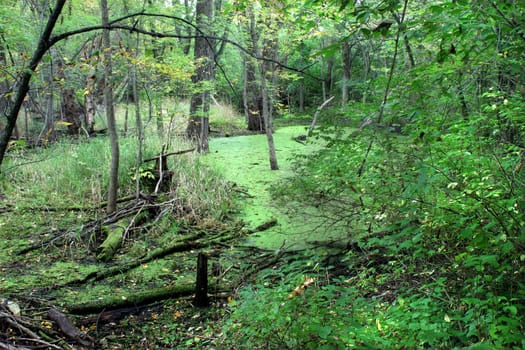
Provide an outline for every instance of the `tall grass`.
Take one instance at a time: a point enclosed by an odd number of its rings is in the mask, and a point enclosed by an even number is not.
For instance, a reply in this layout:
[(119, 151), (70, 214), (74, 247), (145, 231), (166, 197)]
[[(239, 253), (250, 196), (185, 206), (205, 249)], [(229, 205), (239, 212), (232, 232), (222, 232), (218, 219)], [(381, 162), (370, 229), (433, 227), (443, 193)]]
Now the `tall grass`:
[[(20, 194), (31, 194), (34, 200), (43, 204), (47, 204), (58, 201), (67, 203), (88, 204), (98, 203), (104, 200), (109, 176), (110, 151), (109, 140), (105, 137), (96, 137), (96, 138), (77, 140), (62, 140), (49, 146), (47, 149), (31, 150), (10, 154), (3, 176), (11, 189)], [(133, 137), (121, 137), (119, 141), (120, 153), (119, 181), (121, 194), (129, 192), (134, 186), (128, 170), (136, 164), (137, 139)], [(160, 149), (159, 140), (153, 138), (145, 145), (144, 156), (151, 156)]]
[[(25, 206), (93, 206), (105, 201), (109, 178), (109, 166), (111, 158), (109, 140), (105, 135), (87, 139), (83, 137), (75, 139), (65, 138), (44, 148), (30, 149), (21, 149), (9, 152), (7, 161), (0, 176), (0, 192), (13, 201)], [(189, 214), (196, 218), (209, 217), (222, 220), (230, 208), (228, 184), (215, 173), (198, 162), (197, 156), (186, 155), (168, 157), (168, 165), (174, 172), (172, 188), (172, 195), (178, 196)], [(176, 114), (172, 119), (168, 112), (165, 120), (165, 134), (160, 136), (153, 121), (146, 129), (143, 147), (143, 159), (151, 158), (159, 154), (165, 144), (169, 142), (168, 152), (191, 148), (190, 144), (181, 136), (173, 136), (181, 133), (180, 127), (184, 124), (184, 115), (189, 105), (183, 102), (171, 105), (168, 111)], [(119, 136), (120, 157), (119, 174), (119, 197), (135, 192), (134, 170), (136, 164), (138, 141), (134, 133), (134, 114), (132, 106), (129, 111), (128, 136)], [(224, 107), (221, 113), (214, 108), (215, 120), (223, 118), (235, 118), (232, 108)], [(121, 131), (123, 123), (123, 109), (119, 108), (118, 124)], [(168, 119), (173, 124), (168, 128)], [(166, 133), (172, 133), (167, 138)]]

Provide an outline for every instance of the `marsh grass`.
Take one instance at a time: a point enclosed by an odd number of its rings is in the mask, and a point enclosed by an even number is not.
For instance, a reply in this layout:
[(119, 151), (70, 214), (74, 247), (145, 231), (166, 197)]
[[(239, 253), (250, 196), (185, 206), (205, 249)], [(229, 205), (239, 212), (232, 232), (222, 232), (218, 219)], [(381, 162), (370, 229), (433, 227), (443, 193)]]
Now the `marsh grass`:
[(197, 159), (190, 161), (183, 159), (176, 159), (174, 163), (175, 175), (174, 183), (176, 195), (183, 201), (183, 205), (189, 212), (189, 218), (196, 220), (202, 220), (209, 219), (219, 221), (225, 220), (231, 213), (234, 207), (231, 194), (231, 184), (227, 181), (215, 171), (202, 163)]
[[(98, 136), (91, 138), (80, 137), (75, 139), (64, 138), (46, 148), (20, 149), (9, 152), (7, 161), (0, 176), (0, 192), (12, 202), (25, 207), (44, 207), (69, 206), (92, 207), (105, 201), (109, 179), (109, 166), (111, 157), (108, 137)], [(230, 205), (228, 185), (218, 174), (199, 162), (197, 156), (191, 154), (180, 156), (169, 156), (168, 161), (169, 168), (174, 170), (172, 189), (173, 194), (180, 197), (187, 211), (196, 218), (209, 217), (220, 219), (227, 215)], [(180, 135), (184, 120), (181, 121), (190, 105), (183, 101), (176, 104), (171, 104), (171, 113), (175, 113), (172, 123), (173, 128), (164, 128), (172, 135), (159, 135), (154, 120), (146, 126), (143, 148), (143, 159), (152, 158), (160, 153), (164, 145), (169, 144), (166, 152), (188, 149), (192, 147), (190, 143)], [(119, 173), (119, 198), (135, 192), (134, 169), (136, 165), (138, 140), (135, 135), (134, 111), (131, 105), (128, 114), (128, 136), (119, 135), (120, 160)], [(236, 116), (232, 109), (226, 106), (219, 109), (215, 105), (213, 120), (235, 120)], [(123, 131), (124, 107), (117, 108), (119, 131)]]

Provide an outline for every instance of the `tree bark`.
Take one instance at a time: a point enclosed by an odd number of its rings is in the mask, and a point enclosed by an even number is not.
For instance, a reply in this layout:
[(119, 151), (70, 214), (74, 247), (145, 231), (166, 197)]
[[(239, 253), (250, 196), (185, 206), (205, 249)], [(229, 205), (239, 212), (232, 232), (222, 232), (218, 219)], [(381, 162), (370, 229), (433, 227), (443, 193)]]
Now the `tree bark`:
[[(61, 95), (61, 119), (68, 123), (67, 127), (69, 135), (78, 135), (80, 130), (81, 124), (81, 116), (84, 112), (84, 108), (75, 98), (75, 94), (74, 90), (66, 85), (67, 86), (62, 86)], [(57, 66), (58, 70), (57, 77), (65, 83), (67, 79), (65, 72), (65, 68), (63, 60), (59, 57)]]
[[(136, 198), (139, 199), (141, 189), (140, 184), (141, 180), (140, 175), (140, 167), (142, 164), (142, 157), (143, 139), (144, 141), (143, 133), (143, 129), (142, 118), (140, 112), (140, 103), (138, 91), (138, 81), (137, 66), (135, 62), (132, 67), (132, 82), (133, 96), (135, 107), (135, 115), (137, 134), (138, 143), (137, 147), (136, 164), (136, 174), (135, 172), (136, 180)], [(136, 44), (138, 50), (139, 43), (138, 36)]]
[(96, 300), (75, 305), (71, 305), (67, 307), (68, 313), (79, 315), (98, 313), (102, 311), (112, 310), (125, 307), (132, 306), (142, 305), (165, 299), (192, 295), (195, 290), (194, 284), (185, 284), (178, 286), (172, 286), (146, 290), (127, 295), (107, 296), (100, 300)]
[(16, 126), (16, 123), (20, 109), (29, 90), (29, 85), (31, 78), (43, 56), (48, 50), (50, 48), (50, 44), (49, 40), (53, 30), (67, 0), (57, 0), (56, 4), (51, 13), (44, 30), (39, 39), (37, 48), (35, 50), (27, 68), (23, 71), (13, 104), (7, 115), (7, 122), (3, 131), (0, 135), (0, 166), (2, 165), (10, 138)]
[[(209, 148), (208, 142), (209, 126), (210, 92), (210, 85), (213, 77), (214, 55), (214, 49), (210, 39), (200, 36), (195, 39), (194, 58), (198, 65), (195, 73), (192, 78), (196, 90), (191, 97), (190, 110), (190, 118), (187, 129), (187, 136), (195, 142), (199, 152), (208, 152)], [(208, 32), (210, 28), (210, 23), (213, 18), (214, 3), (213, 0), (198, 0), (196, 7), (197, 26), (204, 32)]]
[(244, 77), (243, 98), (244, 108), (247, 124), (247, 128), (249, 131), (253, 131), (261, 133), (265, 130), (264, 121), (262, 115), (262, 98), (260, 95), (260, 88), (256, 76), (256, 70), (257, 72), (256, 64), (253, 59), (244, 55)]
[(208, 263), (207, 256), (203, 253), (199, 253), (197, 263), (196, 284), (194, 302), (195, 307), (205, 307), (209, 306), (208, 291)]
[[(258, 63), (260, 82), (260, 88), (262, 99), (262, 117), (264, 125), (264, 129), (266, 134), (268, 143), (269, 161), (271, 170), (278, 170), (279, 168), (277, 160), (275, 146), (273, 137), (272, 120), (273, 119), (271, 106), (272, 100), (267, 81), (267, 73), (272, 71), (274, 63), (261, 60), (259, 60)], [(252, 39), (253, 51), (257, 57), (267, 57), (276, 56), (277, 48), (277, 38), (275, 37), (263, 39), (262, 48), (259, 44), (259, 35), (256, 26), (255, 16), (252, 8), (250, 11), (250, 32)], [(269, 31), (271, 28), (268, 24)]]
[(352, 59), (352, 45), (347, 41), (343, 41), (341, 48), (342, 52), (343, 68), (342, 94), (342, 101), (341, 101), (343, 108), (348, 103), (349, 97), (349, 84), (351, 77), (353, 60)]
[[(110, 172), (108, 194), (108, 202), (106, 210), (109, 215), (116, 211), (118, 184), (119, 152), (118, 137), (116, 126), (115, 115), (113, 101), (113, 93), (111, 77), (112, 77), (112, 56), (110, 37), (110, 29), (104, 28), (102, 37), (104, 54), (104, 100), (106, 112), (107, 122), (111, 148), (111, 157)], [(102, 25), (105, 27), (108, 26), (109, 18), (107, 0), (100, 0)]]

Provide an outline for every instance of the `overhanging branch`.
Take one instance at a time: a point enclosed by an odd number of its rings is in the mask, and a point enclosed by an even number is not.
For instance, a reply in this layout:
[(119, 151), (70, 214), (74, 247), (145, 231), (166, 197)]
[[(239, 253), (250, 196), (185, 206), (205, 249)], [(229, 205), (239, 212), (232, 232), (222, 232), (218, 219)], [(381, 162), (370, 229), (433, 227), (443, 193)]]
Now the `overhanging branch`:
[[(107, 26), (100, 25), (81, 28), (71, 31), (55, 35), (48, 40), (48, 48), (55, 44), (72, 36), (94, 31), (106, 29), (113, 30), (123, 30), (137, 33), (160, 39), (170, 38), (179, 39), (186, 39), (205, 38), (211, 47), (211, 40), (215, 41), (219, 41), (230, 44), (236, 47), (246, 54), (258, 60), (265, 61), (276, 64), (280, 67), (287, 70), (299, 73), (319, 81), (324, 80), (305, 71), (312, 65), (301, 68), (292, 67), (274, 59), (261, 56), (255, 54), (237, 42), (226, 37), (222, 37), (206, 34), (196, 26), (189, 21), (177, 16), (162, 14), (157, 14), (141, 12), (130, 14), (110, 21)], [(170, 19), (179, 21), (195, 29), (196, 34), (192, 35), (185, 35), (154, 31), (141, 28), (135, 25), (132, 26), (128, 25), (118, 24), (124, 21), (138, 16)]]

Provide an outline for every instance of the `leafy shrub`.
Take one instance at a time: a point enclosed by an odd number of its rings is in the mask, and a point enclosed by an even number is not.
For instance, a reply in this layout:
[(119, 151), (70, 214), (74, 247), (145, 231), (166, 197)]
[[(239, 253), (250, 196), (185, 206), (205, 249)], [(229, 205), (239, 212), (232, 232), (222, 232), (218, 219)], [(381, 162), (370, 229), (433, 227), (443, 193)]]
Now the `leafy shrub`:
[[(518, 116), (524, 105), (516, 99), (505, 100), (497, 93), (487, 96), (498, 100), (499, 115), (490, 107), (481, 115), (433, 126), (428, 115), (411, 125), (412, 133), (408, 135), (394, 135), (385, 130), (370, 128), (359, 132), (330, 129), (317, 135), (327, 141), (327, 147), (315, 154), (297, 160), (298, 177), (285, 184), (277, 191), (290, 203), (289, 196), (300, 198), (329, 214), (326, 219), (345, 223), (354, 233), (354, 239), (364, 251), (368, 261), (355, 276), (377, 276), (363, 280), (355, 285), (358, 295), (375, 295), (387, 292), (391, 297), (383, 305), (380, 300), (369, 299), (372, 308), (384, 343), (387, 347), (405, 346), (409, 348), (450, 348), (481, 344), (496, 348), (522, 348), (525, 310), (525, 273), (523, 249), (525, 245), (525, 173), (521, 169), (524, 161), (522, 149), (519, 145), (523, 137), (523, 128)], [(372, 255), (381, 255), (380, 259), (369, 261)], [(365, 323), (371, 329), (373, 325), (369, 320)], [(350, 326), (355, 321), (347, 320)]]

